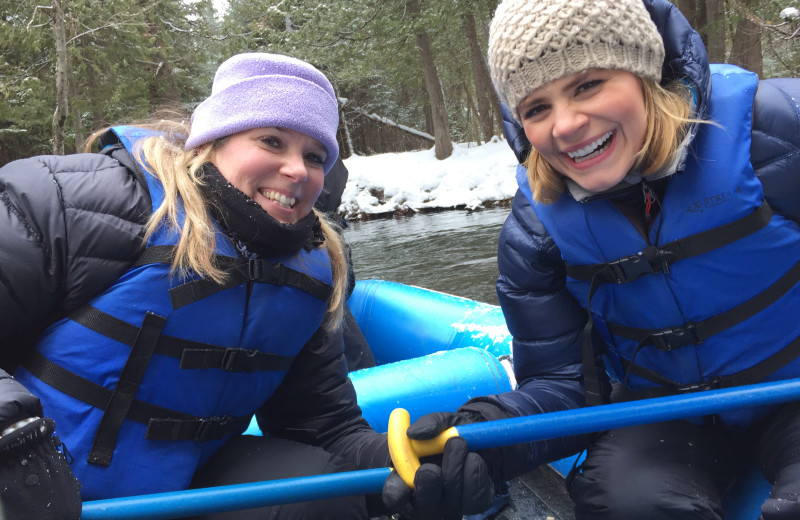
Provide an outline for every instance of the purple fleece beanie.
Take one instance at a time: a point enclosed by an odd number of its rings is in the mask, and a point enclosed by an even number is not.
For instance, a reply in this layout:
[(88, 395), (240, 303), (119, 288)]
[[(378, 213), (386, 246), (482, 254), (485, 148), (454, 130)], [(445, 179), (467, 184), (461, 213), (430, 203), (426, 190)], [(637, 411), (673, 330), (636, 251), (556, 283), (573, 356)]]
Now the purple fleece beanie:
[(192, 116), (191, 131), (184, 148), (189, 150), (219, 138), (255, 128), (274, 126), (293, 129), (316, 139), (325, 146), (328, 154), (323, 166), (326, 174), (337, 159), (339, 152), (336, 136), (338, 125), (338, 105), (332, 85), (321, 72), (306, 62), (282, 55), (263, 53), (243, 53), (230, 58), (220, 65), (215, 75), (211, 95), (197, 106)]

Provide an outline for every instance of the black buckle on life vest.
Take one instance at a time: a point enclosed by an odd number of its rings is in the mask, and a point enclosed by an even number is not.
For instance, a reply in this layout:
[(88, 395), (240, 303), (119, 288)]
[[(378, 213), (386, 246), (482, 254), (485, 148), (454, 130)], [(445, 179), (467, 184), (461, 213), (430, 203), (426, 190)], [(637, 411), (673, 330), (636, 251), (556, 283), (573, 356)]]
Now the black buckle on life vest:
[(617, 284), (624, 284), (635, 280), (645, 275), (658, 273), (662, 272), (666, 274), (669, 273), (669, 257), (673, 255), (671, 251), (662, 250), (654, 246), (647, 246), (642, 252), (607, 263), (611, 273), (611, 280)]
[(699, 344), (701, 341), (696, 332), (696, 324), (693, 322), (689, 322), (681, 327), (676, 327), (660, 330), (651, 334), (648, 338), (649, 342), (659, 350), (664, 351), (669, 351), (677, 349), (690, 344)]
[(681, 393), (688, 393), (709, 390), (721, 388), (720, 387), (722, 381), (720, 377), (714, 375), (709, 381), (678, 386), (676, 390)]
[(282, 264), (276, 264), (260, 259), (250, 259), (248, 262), (248, 277), (251, 281), (263, 283), (270, 283), (278, 285), (282, 285)]
[(214, 439), (218, 439), (224, 436), (225, 432), (224, 428), (233, 417), (226, 415), (221, 417), (217, 416), (199, 419), (199, 423), (196, 431), (192, 439), (197, 442), (205, 442)]
[(229, 348), (224, 351), (220, 365), (221, 369), (226, 371), (251, 373), (257, 371), (258, 367), (251, 361), (258, 355), (259, 351), (253, 350)]

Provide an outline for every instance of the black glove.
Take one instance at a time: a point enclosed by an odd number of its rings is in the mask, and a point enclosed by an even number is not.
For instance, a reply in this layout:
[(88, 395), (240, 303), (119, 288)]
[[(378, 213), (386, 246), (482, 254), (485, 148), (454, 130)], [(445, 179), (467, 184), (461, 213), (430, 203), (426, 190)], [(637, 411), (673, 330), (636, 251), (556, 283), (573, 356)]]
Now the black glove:
[(0, 437), (0, 503), (5, 520), (26, 520), (30, 519), (45, 520), (62, 520), (79, 519), (82, 507), (79, 483), (72, 473), (65, 457), (57, 448), (62, 444), (53, 434), (55, 427), (54, 422), (48, 418), (35, 418), (29, 422), (5, 434)]
[[(464, 514), (482, 513), (491, 506), (494, 493), (491, 471), (482, 456), (469, 450), (466, 442), (457, 436), (446, 441), (443, 455), (425, 458), (415, 475), (413, 491), (405, 484), (396, 472), (392, 472), (384, 484), (382, 496), (385, 505), (390, 512), (399, 512), (413, 518), (438, 518), (460, 520)], [(433, 413), (422, 417), (407, 429), (407, 435), (413, 439), (431, 439), (450, 427), (476, 421), (467, 413)]]

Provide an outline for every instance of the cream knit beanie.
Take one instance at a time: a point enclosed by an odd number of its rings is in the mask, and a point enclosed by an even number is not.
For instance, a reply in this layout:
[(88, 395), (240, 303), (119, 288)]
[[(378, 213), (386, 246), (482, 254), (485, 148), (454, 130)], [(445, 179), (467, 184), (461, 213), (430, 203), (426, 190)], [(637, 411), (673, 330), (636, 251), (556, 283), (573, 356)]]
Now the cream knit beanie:
[(664, 57), (663, 41), (641, 0), (505, 0), (498, 6), (490, 26), (488, 56), (491, 77), (500, 99), (508, 107), (519, 123), (518, 104), (532, 91), (555, 79), (591, 68), (616, 69), (628, 71), (638, 76), (659, 81)]

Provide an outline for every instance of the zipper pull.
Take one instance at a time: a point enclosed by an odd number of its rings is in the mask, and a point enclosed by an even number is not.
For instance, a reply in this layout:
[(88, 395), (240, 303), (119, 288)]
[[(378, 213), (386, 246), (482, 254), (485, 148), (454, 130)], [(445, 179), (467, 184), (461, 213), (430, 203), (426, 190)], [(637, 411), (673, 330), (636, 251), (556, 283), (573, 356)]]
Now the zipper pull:
[(644, 205), (645, 203), (644, 214), (646, 223), (649, 225), (652, 219), (651, 208), (652, 210), (653, 197), (652, 193), (647, 183), (642, 183), (642, 187), (644, 198)]

